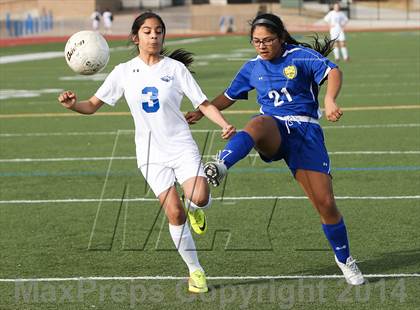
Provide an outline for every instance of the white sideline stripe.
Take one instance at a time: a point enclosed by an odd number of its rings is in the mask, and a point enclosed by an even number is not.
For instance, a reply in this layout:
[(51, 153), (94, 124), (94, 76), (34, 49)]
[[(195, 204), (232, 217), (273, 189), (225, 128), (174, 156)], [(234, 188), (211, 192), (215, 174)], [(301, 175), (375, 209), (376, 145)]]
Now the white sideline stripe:
[(420, 151), (337, 151), (333, 152), (328, 152), (329, 155), (364, 155), (364, 154), (368, 155), (372, 154), (377, 155), (384, 155), (403, 154), (420, 154)]
[(64, 59), (64, 51), (54, 51), (50, 52), (32, 53), (15, 55), (5, 56), (1, 56), (0, 59), (0, 64), (5, 64), (21, 62), (37, 60), (41, 60), (57, 58), (63, 57)]
[[(137, 158), (134, 156), (118, 156), (116, 157), (74, 157), (52, 158), (22, 158), (4, 159), (0, 159), (0, 163), (27, 162), (53, 162), (76, 161), (97, 161), (120, 160), (134, 160)], [(329, 155), (399, 155), (403, 155), (420, 154), (420, 151), (337, 151), (335, 152), (328, 152)], [(214, 157), (214, 155), (203, 155), (203, 158), (210, 158)], [(246, 156), (253, 157), (260, 156), (257, 154), (250, 154)]]
[[(64, 57), (64, 50), (62, 51), (55, 51), (35, 53), (20, 54), (16, 55), (2, 56), (0, 58), (0, 64), (6, 64), (37, 60), (43, 60), (48, 59), (59, 58)], [(164, 44), (168, 46), (174, 45), (195, 43), (204, 41), (215, 40), (215, 37), (205, 37), (201, 38), (195, 38), (169, 41)], [(130, 49), (126, 47), (116, 47), (114, 48), (110, 48), (110, 52), (117, 51), (125, 51)]]
[(28, 158), (4, 159), (0, 159), (0, 163), (15, 162), (52, 162), (73, 161), (95, 161), (116, 160), (129, 160), (136, 159), (136, 157), (134, 156), (119, 156), (115, 157), (77, 157), (55, 158)]
[(326, 126), (322, 126), (323, 129), (356, 129), (375, 128), (395, 128), (414, 127), (420, 127), (420, 123), (408, 123), (406, 124), (383, 124), (363, 125), (340, 125)]
[[(0, 114), (0, 119), (5, 119), (43, 117), (83, 117), (83, 114), (78, 113), (60, 112), (56, 112), (52, 113), (50, 112), (48, 113), (28, 113), (6, 114)], [(345, 111), (368, 111), (399, 110), (416, 109), (420, 109), (420, 105), (411, 105), (384, 106), (370, 106), (348, 107), (343, 107), (342, 110)], [(96, 112), (95, 116), (113, 117), (118, 116), (131, 116), (131, 112)], [(222, 113), (230, 115), (255, 114), (259, 114), (259, 111), (255, 110), (229, 110)], [(364, 96), (383, 95), (395, 95), (399, 93), (391, 93), (387, 94), (381, 93), (375, 94), (371, 93)], [(412, 94), (419, 94), (417, 93), (404, 93), (405, 95)], [(184, 110), (182, 113), (186, 113)]]
[[(189, 277), (167, 276), (133, 276), (129, 277), (119, 276), (99, 276), (97, 277), (78, 277), (56, 278), (18, 278), (14, 279), (10, 278), (4, 278), (0, 279), (0, 282), (12, 283), (19, 282), (53, 282), (76, 281), (122, 281), (145, 280), (187, 280)], [(332, 274), (334, 275), (283, 275), (269, 276), (265, 275), (259, 276), (207, 276), (206, 278), (210, 280), (260, 280), (265, 279), (269, 280), (274, 279), (340, 279), (345, 277), (342, 275)], [(420, 274), (416, 273), (410, 274), (403, 273), (401, 274), (364, 274), (364, 278), (415, 278), (420, 277)]]
[[(97, 199), (99, 198), (83, 199), (75, 198), (73, 199), (61, 199), (39, 200), (0, 200), (0, 204), (28, 204), (51, 203), (82, 203), (105, 202), (134, 202), (143, 201), (147, 202), (156, 201), (158, 200), (155, 198), (124, 198), (122, 201), (121, 198), (113, 198)], [(245, 196), (241, 197), (214, 197), (211, 199), (216, 200), (224, 201), (228, 200), (230, 201), (253, 200), (276, 200), (274, 199), (283, 200), (307, 200), (308, 198), (304, 196)], [(334, 198), (337, 200), (387, 200), (420, 199), (420, 195), (415, 195), (413, 196), (338, 196)]]
[[(41, 137), (46, 136), (62, 136), (97, 135), (113, 135), (117, 134), (117, 131), (100, 131), (94, 132), (91, 131), (87, 132), (55, 132), (33, 133), (1, 133), (0, 137), (32, 137), (37, 136)], [(323, 129), (341, 129), (378, 128), (395, 128), (416, 127), (420, 127), (420, 123), (409, 123), (407, 124), (384, 124), (362, 125), (342, 125), (326, 126), (322, 126)], [(207, 132), (211, 132), (215, 131), (220, 132), (220, 130), (207, 130), (203, 129), (199, 130), (195, 129), (192, 129), (191, 132), (196, 133)], [(134, 130), (119, 130), (118, 132), (121, 134), (134, 134)]]

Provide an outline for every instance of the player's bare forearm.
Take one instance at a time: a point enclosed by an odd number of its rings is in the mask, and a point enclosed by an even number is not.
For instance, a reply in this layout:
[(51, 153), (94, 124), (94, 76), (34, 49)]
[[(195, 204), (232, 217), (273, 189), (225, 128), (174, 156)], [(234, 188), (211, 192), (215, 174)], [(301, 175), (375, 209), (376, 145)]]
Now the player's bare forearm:
[(203, 114), (205, 116), (213, 122), (218, 125), (222, 128), (227, 126), (228, 122), (227, 121), (216, 107), (212, 105), (207, 101), (206, 101), (200, 105), (199, 109)]
[(326, 93), (324, 101), (325, 111), (326, 118), (330, 121), (335, 122), (339, 120), (343, 114), (336, 102), (336, 99), (340, 91), (342, 82), (342, 76), (341, 72), (338, 68), (334, 68), (329, 72), (328, 77), (328, 81)]
[(66, 109), (72, 110), (81, 114), (92, 114), (96, 112), (103, 104), (103, 102), (94, 96), (87, 100), (78, 102), (76, 94), (70, 91), (66, 91), (59, 95), (58, 100)]
[(90, 100), (84, 100), (86, 101), (81, 101), (75, 104), (73, 108), (71, 110), (75, 111), (81, 114), (94, 114), (102, 105), (102, 103), (96, 104), (94, 103)]
[[(225, 109), (231, 105), (236, 101), (229, 100), (223, 93), (218, 96), (212, 100), (210, 104), (214, 106), (220, 111)], [(203, 113), (202, 113), (199, 108), (198, 110), (191, 112), (187, 112), (185, 116), (186, 119), (189, 124), (194, 124), (198, 121), (203, 117)]]
[(225, 109), (232, 105), (235, 101), (231, 100), (224, 95), (224, 92), (216, 97), (211, 101), (211, 104), (215, 106), (220, 111)]
[(222, 138), (226, 139), (233, 135), (236, 131), (236, 128), (230, 124), (229, 123), (215, 106), (211, 104), (207, 101), (205, 101), (199, 106), (199, 110), (209, 119), (213, 122), (221, 127), (223, 131), (222, 134)]

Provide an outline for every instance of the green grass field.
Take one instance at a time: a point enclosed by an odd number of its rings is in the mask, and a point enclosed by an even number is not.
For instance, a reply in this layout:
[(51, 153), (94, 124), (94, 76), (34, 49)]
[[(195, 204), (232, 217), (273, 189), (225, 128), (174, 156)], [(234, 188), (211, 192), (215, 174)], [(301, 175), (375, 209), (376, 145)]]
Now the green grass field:
[[(346, 220), (352, 253), (369, 282), (362, 287), (350, 287), (345, 284), (320, 226), (318, 217), (282, 161), (268, 165), (251, 155), (231, 170), (225, 188), (212, 189), (213, 207), (207, 212), (210, 228), (205, 236), (195, 238), (201, 262), (209, 278), (210, 293), (200, 296), (188, 294), (186, 288), (187, 269), (174, 248), (168, 232), (166, 220), (136, 167), (132, 118), (128, 113), (127, 104), (122, 99), (116, 108), (102, 107), (99, 115), (81, 116), (64, 109), (56, 102), (59, 92), (66, 89), (76, 90), (80, 98), (89, 98), (100, 85), (105, 74), (84, 78), (71, 72), (62, 58), (0, 64), (0, 309), (328, 309), (419, 309), (420, 285), (420, 38), (419, 32), (393, 32), (389, 33), (352, 33), (348, 35), (351, 63), (339, 63), (345, 78), (339, 102), (344, 110), (344, 117), (337, 123), (322, 122), (333, 167), (334, 187), (338, 205)], [(168, 41), (170, 49), (182, 47), (196, 53), (195, 76), (210, 99), (223, 91), (244, 61), (255, 54), (246, 37), (221, 37), (198, 40)], [(215, 126), (204, 120), (191, 128), (206, 160), (224, 145)], [(227, 118), (241, 129), (257, 108), (254, 93), (248, 101), (238, 102), (228, 110)], [(0, 56), (64, 50), (64, 43), (1, 48)], [(114, 49), (105, 73), (110, 72), (113, 66), (132, 57), (124, 42), (110, 42)], [(184, 101), (183, 111), (191, 109), (190, 102)], [(206, 136), (210, 143), (203, 149)], [(16, 279), (33, 279), (23, 282)]]

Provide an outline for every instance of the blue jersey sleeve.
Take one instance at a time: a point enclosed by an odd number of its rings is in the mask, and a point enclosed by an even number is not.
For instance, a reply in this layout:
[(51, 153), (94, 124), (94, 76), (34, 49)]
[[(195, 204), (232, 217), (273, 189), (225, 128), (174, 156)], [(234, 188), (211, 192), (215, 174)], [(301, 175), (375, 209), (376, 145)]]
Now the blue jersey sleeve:
[(228, 98), (233, 100), (244, 99), (248, 99), (248, 92), (255, 88), (251, 84), (251, 76), (252, 70), (254, 66), (254, 63), (250, 61), (243, 65), (232, 81), (229, 87), (226, 89), (225, 94)]
[(330, 60), (319, 53), (313, 50), (309, 50), (311, 51), (307, 51), (311, 54), (307, 63), (308, 68), (307, 68), (309, 72), (311, 72), (313, 79), (318, 85), (320, 85), (324, 82), (328, 75), (328, 74), (332, 69), (337, 68), (337, 65), (330, 61)]

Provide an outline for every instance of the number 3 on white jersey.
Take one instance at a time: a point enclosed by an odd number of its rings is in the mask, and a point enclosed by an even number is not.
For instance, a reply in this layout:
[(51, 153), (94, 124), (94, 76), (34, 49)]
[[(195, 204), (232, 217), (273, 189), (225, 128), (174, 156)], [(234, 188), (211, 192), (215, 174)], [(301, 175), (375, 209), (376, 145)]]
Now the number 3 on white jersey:
[(146, 87), (142, 89), (142, 107), (145, 112), (149, 113), (153, 113), (157, 111), (160, 107), (160, 105), (158, 97), (158, 89), (155, 87)]
[[(269, 91), (268, 95), (270, 99), (274, 99), (274, 106), (276, 107), (281, 105), (285, 102), (282, 100), (280, 100), (280, 95), (276, 90), (272, 90), (270, 91)], [(287, 89), (283, 87), (281, 90), (281, 93), (285, 95), (288, 102), (292, 102), (292, 98)]]

